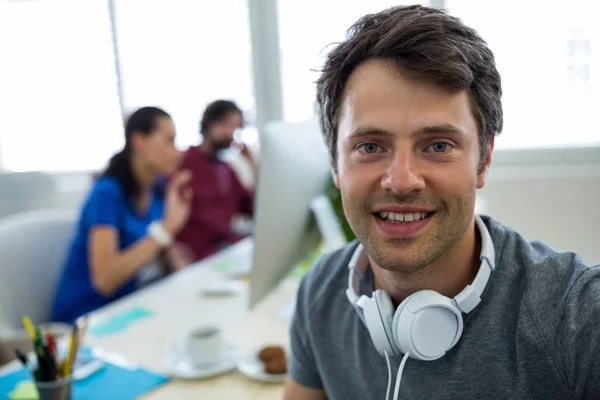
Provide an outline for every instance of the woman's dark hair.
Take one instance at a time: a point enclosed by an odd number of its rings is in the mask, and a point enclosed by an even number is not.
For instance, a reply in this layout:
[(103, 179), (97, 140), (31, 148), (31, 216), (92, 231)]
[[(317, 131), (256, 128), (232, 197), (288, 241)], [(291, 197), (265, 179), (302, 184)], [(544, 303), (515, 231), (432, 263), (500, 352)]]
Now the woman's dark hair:
[(388, 60), (401, 74), (435, 83), (456, 92), (465, 91), (469, 97), (472, 112), (478, 124), (480, 155), (480, 170), (484, 167), (487, 154), (487, 146), (495, 136), (501, 132), (503, 125), (502, 94), (501, 79), (495, 65), (494, 55), (485, 42), (475, 30), (466, 26), (458, 19), (436, 9), (415, 5), (395, 7), (362, 17), (348, 30), (346, 38), (328, 54), (320, 77), (317, 82), (317, 97), (320, 108), (320, 123), (328, 146), (333, 167), (336, 168), (336, 153), (338, 122), (343, 95), (348, 79), (357, 66), (369, 59)]
[(217, 122), (223, 121), (229, 114), (234, 113), (238, 113), (243, 117), (242, 111), (234, 102), (226, 100), (216, 100), (208, 105), (205, 110), (202, 117), (200, 124), (200, 132), (202, 135), (206, 135), (212, 125)]
[(156, 128), (157, 120), (161, 117), (171, 118), (169, 114), (160, 108), (154, 107), (143, 107), (131, 114), (127, 120), (125, 126), (125, 145), (123, 149), (112, 157), (109, 162), (107, 167), (100, 177), (113, 177), (117, 179), (121, 185), (127, 198), (131, 200), (137, 199), (141, 194), (141, 189), (139, 183), (133, 174), (131, 163), (131, 149), (133, 132), (144, 136), (148, 136), (152, 134)]

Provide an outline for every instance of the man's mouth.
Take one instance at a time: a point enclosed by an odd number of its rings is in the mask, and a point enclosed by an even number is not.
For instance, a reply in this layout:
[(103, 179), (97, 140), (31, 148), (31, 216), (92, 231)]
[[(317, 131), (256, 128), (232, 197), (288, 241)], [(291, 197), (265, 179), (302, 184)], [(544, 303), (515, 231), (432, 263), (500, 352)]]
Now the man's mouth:
[(428, 218), (434, 213), (432, 212), (426, 212), (406, 213), (384, 212), (375, 213), (375, 216), (385, 221), (400, 224), (404, 224)]

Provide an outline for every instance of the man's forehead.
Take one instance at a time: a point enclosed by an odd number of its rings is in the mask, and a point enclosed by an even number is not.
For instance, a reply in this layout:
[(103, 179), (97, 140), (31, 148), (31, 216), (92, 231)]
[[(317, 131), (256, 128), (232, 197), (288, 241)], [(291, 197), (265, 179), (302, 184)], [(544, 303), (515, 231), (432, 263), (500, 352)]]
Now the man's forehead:
[(372, 62), (361, 65), (350, 78), (342, 99), (339, 119), (338, 132), (340, 140), (353, 135), (362, 135), (375, 132), (381, 133), (414, 132), (441, 134), (452, 134), (476, 131), (476, 124), (466, 92), (456, 92), (431, 82), (404, 78), (390, 70), (386, 65), (379, 62)]

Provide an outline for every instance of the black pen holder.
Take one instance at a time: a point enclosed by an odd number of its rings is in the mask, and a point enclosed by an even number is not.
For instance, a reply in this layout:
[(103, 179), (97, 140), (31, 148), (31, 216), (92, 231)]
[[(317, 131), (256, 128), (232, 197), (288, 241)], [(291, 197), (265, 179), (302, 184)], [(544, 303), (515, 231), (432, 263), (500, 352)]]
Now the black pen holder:
[(72, 386), (73, 380), (70, 376), (66, 378), (62, 378), (58, 380), (52, 381), (34, 381), (39, 394), (39, 400), (72, 400)]

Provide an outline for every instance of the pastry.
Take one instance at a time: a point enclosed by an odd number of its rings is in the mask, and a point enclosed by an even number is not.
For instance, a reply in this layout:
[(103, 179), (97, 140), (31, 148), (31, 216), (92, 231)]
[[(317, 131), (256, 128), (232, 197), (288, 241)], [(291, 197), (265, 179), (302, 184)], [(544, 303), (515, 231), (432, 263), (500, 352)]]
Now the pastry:
[(283, 374), (287, 373), (287, 360), (285, 350), (280, 346), (275, 346), (267, 346), (261, 349), (258, 355), (258, 357), (263, 364), (264, 372), (271, 374)]
[(265, 372), (271, 374), (285, 374), (287, 371), (287, 360), (283, 357), (278, 357), (280, 358), (275, 358), (270, 360), (265, 363), (264, 364)]
[(278, 346), (267, 346), (260, 351), (258, 355), (259, 359), (264, 363), (269, 361), (275, 359), (285, 358), (285, 352), (282, 347)]

